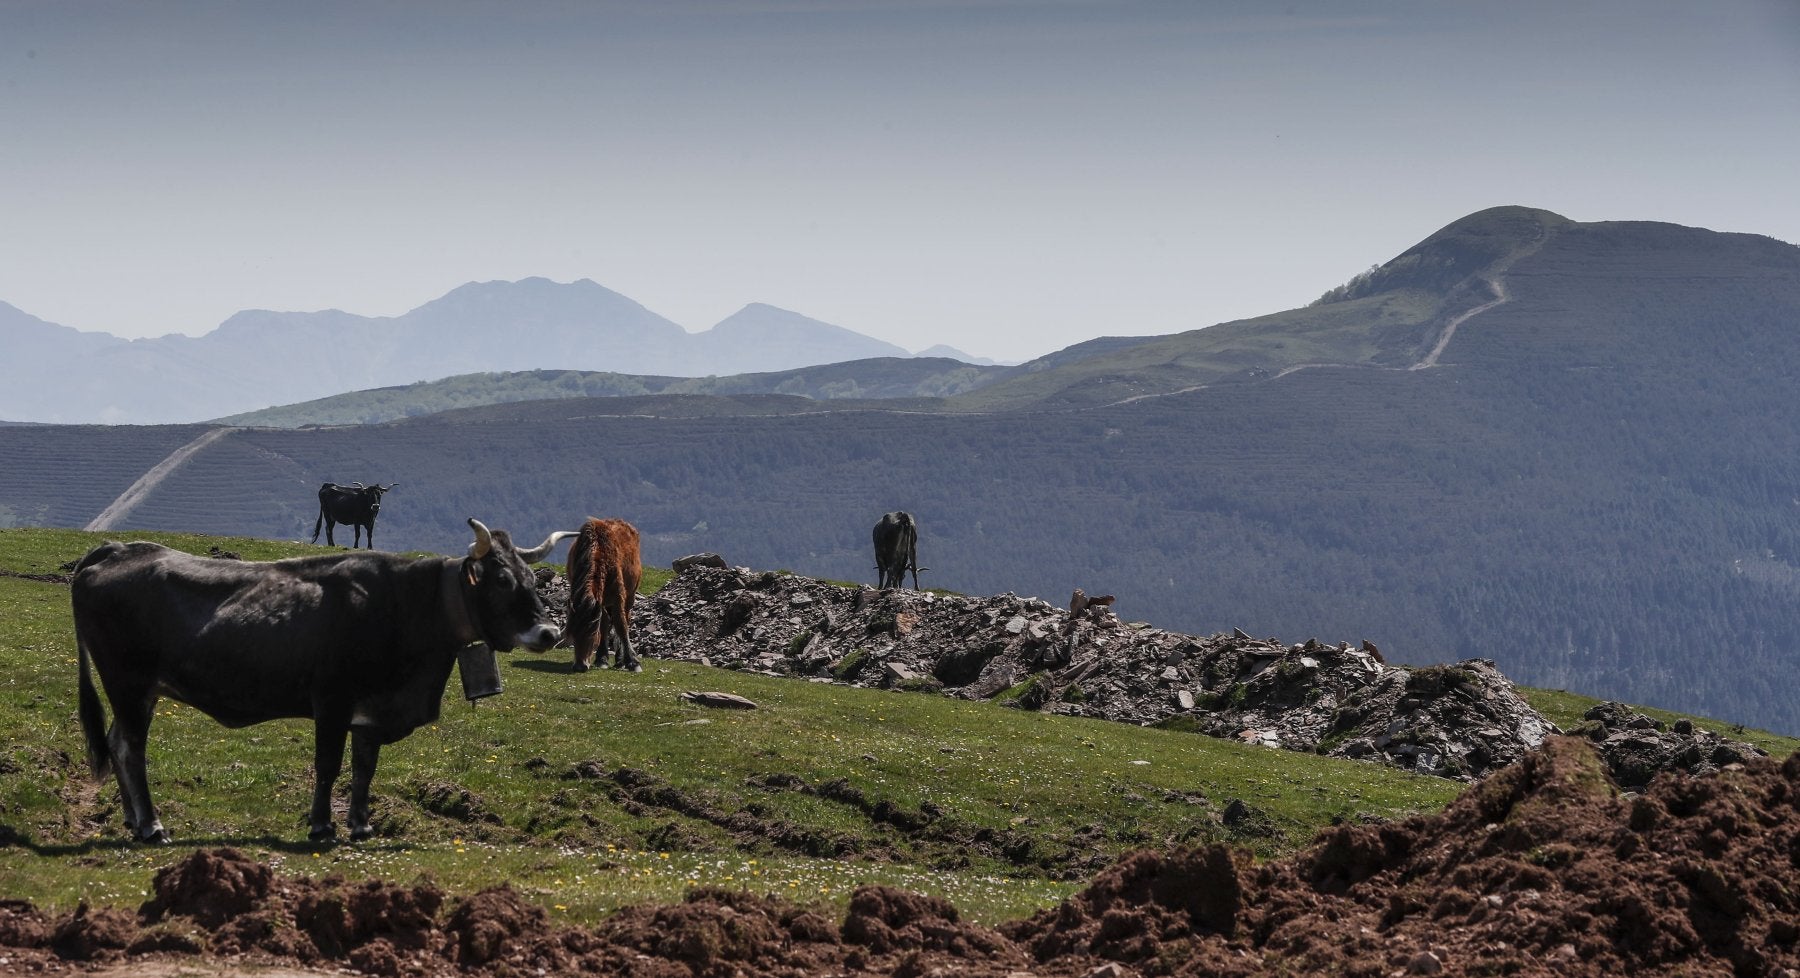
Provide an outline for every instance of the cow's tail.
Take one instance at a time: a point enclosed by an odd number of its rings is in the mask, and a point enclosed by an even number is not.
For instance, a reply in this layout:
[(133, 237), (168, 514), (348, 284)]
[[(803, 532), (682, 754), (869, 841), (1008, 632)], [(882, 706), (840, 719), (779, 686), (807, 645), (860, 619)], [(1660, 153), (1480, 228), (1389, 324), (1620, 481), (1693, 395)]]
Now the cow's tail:
[(106, 735), (106, 720), (91, 674), (89, 655), (86, 644), (78, 639), (79, 676), (78, 689), (79, 715), (86, 742), (86, 757), (91, 774), (96, 779), (104, 779), (110, 770), (112, 759)]
[(607, 589), (607, 572), (619, 564), (618, 555), (614, 552), (612, 536), (604, 527), (595, 527), (590, 540), (589, 571), (587, 581), (589, 595), (600, 608), (604, 611)]
[[(76, 636), (78, 648), (78, 714), (84, 734), (88, 766), (96, 779), (104, 778), (111, 769), (112, 758), (106, 735), (106, 718), (93, 681), (87, 642), (82, 634), (81, 616), (76, 614)], [(78, 579), (83, 570), (108, 558), (121, 549), (119, 544), (110, 541), (92, 550), (77, 564), (73, 576)]]
[(325, 514), (323, 506), (321, 506), (320, 513), (315, 523), (315, 527), (310, 542), (317, 544), (323, 526)]

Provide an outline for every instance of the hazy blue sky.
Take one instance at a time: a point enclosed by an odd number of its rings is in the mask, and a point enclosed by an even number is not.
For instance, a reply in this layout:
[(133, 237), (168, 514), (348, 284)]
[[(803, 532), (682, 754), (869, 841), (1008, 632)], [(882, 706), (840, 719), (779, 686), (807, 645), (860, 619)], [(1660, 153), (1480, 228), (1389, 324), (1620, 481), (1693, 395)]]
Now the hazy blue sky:
[(1502, 203), (1545, 207), (1577, 220), (1657, 219), (1800, 241), (1800, 3), (1795, 0), (1235, 3), (1077, 0), (664, 0), (641, 3), (121, 3), (0, 0), (0, 299), (56, 323), (130, 336), (205, 332), (242, 307), (396, 315), (469, 280), (588, 277), (698, 331), (754, 300), (789, 308), (917, 350), (939, 342), (1000, 359), (1022, 359), (1098, 335), (1172, 332), (1294, 307), (1469, 212)]

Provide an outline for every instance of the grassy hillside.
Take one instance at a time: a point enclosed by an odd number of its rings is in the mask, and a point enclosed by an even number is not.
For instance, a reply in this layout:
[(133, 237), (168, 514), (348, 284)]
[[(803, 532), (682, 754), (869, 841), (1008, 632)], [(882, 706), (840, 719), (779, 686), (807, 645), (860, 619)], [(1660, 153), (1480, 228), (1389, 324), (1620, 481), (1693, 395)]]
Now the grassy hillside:
[[(477, 406), (569, 398), (644, 398), (656, 395), (689, 395), (716, 399), (722, 413), (732, 413), (724, 399), (743, 395), (776, 394), (828, 401), (853, 400), (939, 398), (970, 390), (1004, 374), (1009, 368), (973, 365), (943, 358), (878, 358), (775, 372), (696, 378), (644, 376), (592, 371), (554, 370), (467, 374), (408, 385), (353, 392), (221, 418), (220, 424), (278, 427), (375, 423)], [(645, 403), (640, 409), (658, 414), (656, 407)]]
[(1052, 355), (983, 387), (949, 399), (952, 409), (981, 411), (1095, 406), (1214, 384), (1265, 380), (1297, 366), (1318, 364), (1396, 368), (1410, 366), (1425, 357), (1449, 322), (1497, 297), (1490, 280), (1573, 223), (1551, 212), (1519, 207), (1502, 207), (1481, 211), (1453, 223), (1396, 258), (1361, 275), (1308, 307), (1132, 343), (1101, 346), (1079, 357)]
[[(74, 705), (75, 659), (66, 585), (15, 575), (49, 575), (102, 538), (74, 531), (0, 531), (0, 766), (0, 894), (65, 907), (77, 900), (135, 905), (152, 871), (197, 846), (229, 844), (260, 853), (292, 870), (409, 879), (423, 872), (459, 891), (506, 881), (570, 919), (588, 919), (626, 902), (673, 899), (691, 885), (720, 884), (834, 902), (860, 882), (883, 881), (944, 895), (985, 919), (1017, 916), (1053, 902), (1110, 856), (1133, 846), (1229, 838), (1265, 854), (1288, 850), (1334, 819), (1425, 811), (1445, 804), (1457, 786), (1380, 767), (1258, 749), (1191, 735), (1044, 716), (927, 695), (848, 689), (653, 661), (642, 675), (568, 673), (564, 654), (503, 656), (504, 694), (472, 707), (456, 699), (454, 680), (441, 722), (385, 750), (375, 786), (378, 839), (358, 846), (318, 847), (304, 842), (310, 784), (310, 726), (286, 720), (233, 731), (173, 702), (160, 705), (151, 740), (152, 789), (177, 845), (147, 850), (124, 844), (114, 791), (86, 778)], [(317, 549), (252, 539), (149, 534), (198, 553), (213, 545), (257, 559)], [(756, 712), (711, 712), (680, 702), (680, 691), (729, 690), (759, 702)], [(1266, 815), (1241, 832), (1224, 828), (1217, 816), (1239, 798)]]
[[(124, 843), (113, 789), (87, 779), (74, 707), (74, 651), (66, 584), (19, 575), (51, 576), (102, 537), (74, 531), (0, 531), (0, 671), (0, 894), (63, 910), (78, 901), (136, 906), (153, 872), (199, 846), (234, 845), (295, 872), (409, 880), (425, 875), (458, 892), (507, 881), (565, 921), (586, 921), (627, 903), (671, 900), (695, 885), (720, 885), (838, 905), (861, 882), (884, 882), (945, 896), (982, 921), (1014, 918), (1055, 901), (1115, 854), (1138, 846), (1223, 840), (1269, 855), (1291, 850), (1331, 820), (1435, 810), (1458, 786), (1373, 765), (1329, 760), (1171, 732), (1045, 716), (929, 695), (841, 688), (654, 661), (636, 677), (607, 671), (571, 675), (561, 655), (503, 657), (504, 694), (473, 707), (457, 700), (453, 680), (441, 722), (385, 749), (375, 787), (377, 839), (359, 845), (317, 846), (304, 842), (312, 731), (304, 721), (279, 721), (231, 731), (174, 702), (160, 705), (151, 742), (152, 788), (177, 844), (148, 850)], [(150, 533), (161, 542), (202, 554), (213, 545), (257, 560), (317, 552), (316, 548), (249, 538)], [(681, 703), (680, 691), (729, 690), (759, 702), (756, 712), (711, 712)], [(1562, 691), (1526, 691), (1534, 703), (1566, 723), (1594, 702)], [(1263, 816), (1230, 830), (1218, 818), (1233, 800), (1245, 801)], [(1798, 743), (1750, 732), (1780, 755)], [(650, 589), (668, 577), (652, 571)]]
[(1288, 367), (1310, 363), (1393, 365), (1409, 362), (1428, 341), (1434, 325), (1455, 311), (1429, 293), (1409, 291), (1368, 297), (1320, 307), (1309, 307), (1147, 340), (1111, 353), (1044, 370), (1028, 370), (949, 399), (947, 407), (959, 411), (988, 411), (1101, 406), (1135, 397), (1167, 393), (1204, 385), (1266, 379)]

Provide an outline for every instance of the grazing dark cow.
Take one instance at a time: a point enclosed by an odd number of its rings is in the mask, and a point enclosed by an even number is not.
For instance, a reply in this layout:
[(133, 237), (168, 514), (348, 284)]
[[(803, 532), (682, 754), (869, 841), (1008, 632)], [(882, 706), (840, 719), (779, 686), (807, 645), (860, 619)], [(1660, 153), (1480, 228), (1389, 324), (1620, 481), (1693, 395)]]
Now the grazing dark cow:
[(873, 529), (873, 539), (879, 588), (883, 590), (896, 587), (904, 587), (904, 579), (909, 568), (912, 572), (913, 586), (917, 590), (919, 569), (916, 554), (917, 526), (911, 514), (904, 511), (886, 513)]
[(367, 530), (368, 548), (373, 550), (373, 526), (380, 507), (382, 495), (399, 484), (364, 486), (359, 482), (348, 487), (325, 482), (319, 490), (320, 513), (310, 542), (317, 543), (322, 525), (329, 545), (334, 545), (333, 530), (336, 524), (352, 525), (355, 530), (352, 549), (360, 545), (363, 531)]
[(568, 555), (566, 573), (569, 583), (567, 629), (574, 642), (574, 672), (588, 671), (598, 646), (613, 649), (614, 666), (634, 673), (642, 670), (630, 643), (630, 614), (642, 575), (638, 530), (623, 519), (587, 519)]
[[(278, 718), (311, 718), (315, 726), (315, 787), (310, 814), (310, 839), (333, 838), (331, 795), (349, 736), (352, 776), (348, 821), (352, 840), (369, 837), (369, 789), (381, 747), (436, 719), (452, 666), (461, 654), (493, 668), (493, 649), (549, 649), (560, 637), (536, 591), (529, 563), (541, 559), (567, 532), (554, 533), (536, 549), (516, 549), (505, 531), (492, 531), (470, 518), (475, 540), (464, 558), (417, 558), (353, 552), (262, 562), (223, 561), (181, 553), (150, 542), (105, 542), (80, 560), (71, 585), (79, 664), (79, 711), (90, 768), (98, 779), (111, 767), (118, 779), (127, 826), (141, 842), (169, 841), (150, 798), (144, 750), (156, 703), (161, 695), (188, 704), (233, 729)], [(90, 658), (112, 711), (110, 730), (90, 673)]]

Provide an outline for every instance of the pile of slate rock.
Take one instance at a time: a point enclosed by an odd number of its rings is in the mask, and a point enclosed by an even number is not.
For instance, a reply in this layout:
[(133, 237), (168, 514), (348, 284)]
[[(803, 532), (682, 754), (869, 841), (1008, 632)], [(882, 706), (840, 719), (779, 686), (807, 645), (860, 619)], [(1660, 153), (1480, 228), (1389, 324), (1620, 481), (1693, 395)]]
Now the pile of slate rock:
[(1677, 770), (1701, 776), (1766, 755), (1762, 749), (1700, 728), (1684, 717), (1671, 724), (1634, 711), (1622, 703), (1608, 702), (1597, 705), (1586, 712), (1583, 723), (1572, 732), (1591, 738), (1608, 767), (1608, 773), (1617, 785), (1638, 792), (1660, 771)]
[[(1457, 780), (1473, 780), (1516, 760), (1559, 729), (1530, 707), (1489, 659), (1422, 667), (1392, 666), (1372, 644), (1283, 643), (1239, 631), (1198, 637), (1120, 619), (1108, 599), (1076, 594), (1067, 608), (1010, 593), (989, 597), (967, 597), (912, 590), (839, 585), (799, 576), (727, 566), (711, 555), (677, 561), (677, 576), (656, 594), (639, 599), (633, 614), (633, 640), (640, 655), (821, 682), (931, 692), (1052, 713), (1180, 729), (1272, 747), (1368, 761)], [(1648, 750), (1646, 727), (1620, 722), (1595, 739), (1604, 754), (1620, 753), (1615, 769), (1631, 787), (1644, 769), (1703, 769), (1757, 753), (1756, 748), (1699, 731), (1659, 752)], [(559, 608), (558, 577), (544, 586)]]

